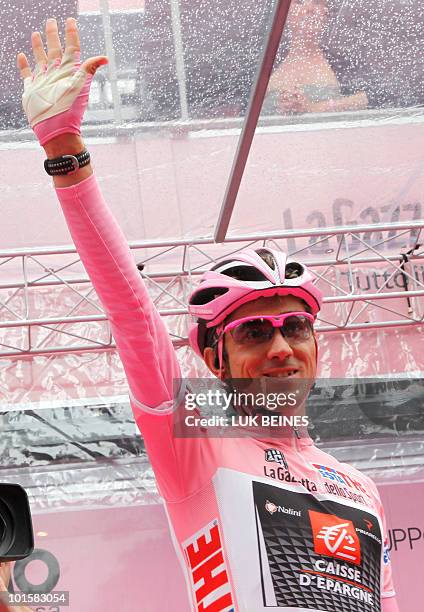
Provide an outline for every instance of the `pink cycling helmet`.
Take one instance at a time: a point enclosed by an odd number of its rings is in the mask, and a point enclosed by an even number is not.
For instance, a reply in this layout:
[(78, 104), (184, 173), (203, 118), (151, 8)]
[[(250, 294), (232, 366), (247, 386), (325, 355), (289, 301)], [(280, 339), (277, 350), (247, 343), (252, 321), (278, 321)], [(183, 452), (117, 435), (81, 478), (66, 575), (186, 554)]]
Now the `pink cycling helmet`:
[(189, 299), (189, 313), (196, 319), (189, 330), (189, 342), (197, 354), (203, 357), (203, 351), (206, 345), (206, 337), (209, 329), (218, 326), (232, 312), (244, 303), (263, 297), (292, 295), (300, 298), (308, 305), (315, 318), (322, 304), (322, 292), (315, 286), (316, 277), (302, 264), (292, 260), (284, 253), (275, 249), (261, 248), (256, 250), (246, 249), (225, 258), (202, 276), (200, 283), (192, 292)]

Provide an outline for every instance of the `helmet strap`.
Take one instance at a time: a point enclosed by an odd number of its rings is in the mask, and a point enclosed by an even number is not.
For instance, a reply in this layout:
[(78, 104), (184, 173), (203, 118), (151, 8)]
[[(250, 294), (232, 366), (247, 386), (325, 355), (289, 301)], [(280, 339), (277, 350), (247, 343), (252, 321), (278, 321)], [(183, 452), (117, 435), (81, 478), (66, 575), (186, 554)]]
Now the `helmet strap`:
[(222, 379), (224, 370), (223, 363), (223, 358), (224, 338), (224, 334), (222, 333), (224, 326), (220, 325), (221, 326), (217, 327), (216, 332), (218, 336), (218, 352), (219, 374), (219, 378)]

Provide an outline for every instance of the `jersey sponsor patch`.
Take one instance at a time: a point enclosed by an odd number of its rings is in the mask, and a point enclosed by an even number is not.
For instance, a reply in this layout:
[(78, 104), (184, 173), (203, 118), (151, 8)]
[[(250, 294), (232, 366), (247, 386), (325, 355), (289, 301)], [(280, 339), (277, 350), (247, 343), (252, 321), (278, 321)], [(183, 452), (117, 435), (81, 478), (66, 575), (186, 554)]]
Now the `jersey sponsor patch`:
[(292, 491), (262, 482), (252, 482), (255, 508), (261, 575), (263, 604), (264, 608), (291, 608), (336, 610), (340, 612), (380, 612), (380, 589), (382, 550), (382, 542), (380, 524), (376, 516), (358, 507), (353, 507), (331, 500), (320, 500), (309, 494)]
[(199, 612), (235, 612), (234, 600), (231, 590), (224, 554), (218, 521), (215, 519), (182, 544), (188, 566), (195, 610)]
[(309, 514), (313, 533), (314, 546), (315, 552), (321, 555), (329, 556), (356, 564), (360, 566), (361, 558), (360, 543), (352, 521), (345, 520), (337, 516), (325, 513), (321, 513), (309, 510)]
[(390, 562), (390, 551), (389, 546), (387, 541), (384, 542), (383, 553), (383, 562), (385, 566), (389, 564)]
[(288, 464), (283, 453), (278, 449), (271, 448), (265, 450), (265, 461), (268, 462), (275, 462), (281, 465), (287, 470), (288, 470)]
[(355, 489), (365, 495), (369, 496), (368, 492), (360, 481), (343, 472), (334, 468), (329, 467), (319, 464), (313, 464), (313, 467), (320, 473), (323, 478), (331, 481), (338, 484), (347, 486), (352, 489)]

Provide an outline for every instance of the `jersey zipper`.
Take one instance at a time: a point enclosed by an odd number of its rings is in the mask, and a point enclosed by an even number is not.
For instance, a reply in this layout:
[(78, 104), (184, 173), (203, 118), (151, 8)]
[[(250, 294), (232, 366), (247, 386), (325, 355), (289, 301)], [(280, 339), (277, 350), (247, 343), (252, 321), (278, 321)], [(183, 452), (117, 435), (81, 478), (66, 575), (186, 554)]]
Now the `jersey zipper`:
[(293, 427), (294, 434), (292, 446), (294, 451), (301, 459), (301, 461), (307, 470), (309, 472), (302, 475), (308, 479), (308, 474), (311, 471), (312, 467), (310, 463), (308, 463), (304, 456), (304, 453), (300, 447), (300, 443), (299, 442), (301, 438), (297, 427)]

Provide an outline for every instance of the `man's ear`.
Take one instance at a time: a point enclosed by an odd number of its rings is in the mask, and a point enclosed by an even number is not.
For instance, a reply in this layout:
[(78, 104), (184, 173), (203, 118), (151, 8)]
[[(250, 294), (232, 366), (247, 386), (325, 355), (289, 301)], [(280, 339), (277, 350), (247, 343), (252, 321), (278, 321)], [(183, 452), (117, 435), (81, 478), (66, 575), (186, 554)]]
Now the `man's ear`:
[(226, 370), (225, 361), (222, 365), (222, 368), (220, 369), (217, 355), (215, 349), (211, 347), (205, 347), (203, 354), (203, 358), (208, 368), (217, 378), (222, 379), (224, 374)]

